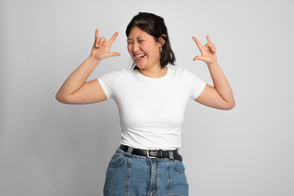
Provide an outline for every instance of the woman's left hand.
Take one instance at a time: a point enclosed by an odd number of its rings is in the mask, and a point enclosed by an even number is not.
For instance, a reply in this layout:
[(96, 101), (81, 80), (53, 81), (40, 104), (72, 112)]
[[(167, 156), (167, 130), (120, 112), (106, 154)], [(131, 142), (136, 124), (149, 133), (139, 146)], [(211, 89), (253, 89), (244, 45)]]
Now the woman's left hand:
[(201, 60), (205, 62), (208, 65), (212, 64), (217, 62), (217, 58), (215, 53), (217, 52), (215, 47), (213, 43), (211, 41), (208, 35), (205, 37), (207, 37), (208, 43), (207, 42), (204, 46), (194, 37), (191, 38), (196, 42), (196, 43), (201, 53), (201, 56), (198, 56), (194, 57), (193, 61), (197, 60)]

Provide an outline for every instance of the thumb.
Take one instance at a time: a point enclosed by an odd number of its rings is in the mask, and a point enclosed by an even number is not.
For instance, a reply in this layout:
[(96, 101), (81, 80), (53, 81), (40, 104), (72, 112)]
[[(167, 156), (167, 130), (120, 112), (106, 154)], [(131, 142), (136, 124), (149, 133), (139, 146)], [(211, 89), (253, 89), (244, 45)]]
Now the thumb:
[(120, 56), (120, 54), (116, 52), (110, 52), (109, 51), (108, 56)]
[(204, 61), (204, 59), (206, 59), (201, 56), (197, 56), (195, 57), (194, 57), (193, 61), (198, 60), (200, 60)]

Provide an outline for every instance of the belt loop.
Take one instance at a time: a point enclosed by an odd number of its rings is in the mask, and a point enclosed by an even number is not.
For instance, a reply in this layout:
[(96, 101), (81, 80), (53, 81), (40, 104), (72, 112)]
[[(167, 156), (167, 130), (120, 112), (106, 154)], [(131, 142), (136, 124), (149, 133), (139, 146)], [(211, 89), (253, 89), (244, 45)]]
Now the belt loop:
[(173, 150), (168, 150), (169, 154), (169, 159), (174, 159), (173, 152)]
[(131, 156), (133, 149), (133, 147), (128, 146), (127, 155), (127, 156)]

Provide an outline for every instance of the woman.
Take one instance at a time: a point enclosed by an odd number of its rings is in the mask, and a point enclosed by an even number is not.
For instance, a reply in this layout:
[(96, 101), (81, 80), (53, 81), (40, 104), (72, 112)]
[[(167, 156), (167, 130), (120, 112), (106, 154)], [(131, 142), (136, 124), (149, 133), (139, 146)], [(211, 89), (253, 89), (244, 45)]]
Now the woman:
[(108, 52), (118, 33), (114, 34), (110, 40), (98, 36), (98, 29), (96, 29), (94, 42), (90, 56), (68, 77), (56, 95), (57, 100), (66, 104), (87, 104), (105, 101), (111, 97), (115, 100), (119, 108), (120, 122), (122, 128), (120, 145), (112, 157), (107, 168), (104, 190), (104, 195), (114, 196), (123, 195), (188, 195), (189, 187), (185, 173), (183, 159), (178, 150), (181, 146), (181, 127), (187, 102), (191, 98), (197, 102), (210, 107), (225, 110), (233, 109), (235, 103), (230, 86), (217, 62), (215, 46), (207, 35), (208, 42), (204, 46), (193, 36), (202, 56), (196, 56), (194, 60), (202, 60), (207, 64), (214, 83), (214, 87), (210, 86), (194, 74), (182, 68), (174, 70), (167, 67), (168, 64), (174, 65), (175, 57), (170, 44), (168, 32), (163, 19), (156, 15), (149, 13), (140, 13), (131, 20), (126, 30), (128, 52), (134, 61), (135, 69), (128, 70), (124, 69), (106, 74), (94, 80), (85, 82), (89, 76), (102, 59), (113, 56), (121, 56), (115, 52)]

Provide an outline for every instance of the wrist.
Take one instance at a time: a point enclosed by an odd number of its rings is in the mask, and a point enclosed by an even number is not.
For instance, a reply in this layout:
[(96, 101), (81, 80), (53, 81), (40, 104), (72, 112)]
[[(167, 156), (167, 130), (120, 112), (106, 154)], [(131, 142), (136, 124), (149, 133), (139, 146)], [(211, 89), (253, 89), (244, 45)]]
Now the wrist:
[(214, 67), (218, 66), (218, 63), (216, 62), (212, 63), (206, 63), (208, 67)]
[(95, 57), (90, 55), (88, 58), (89, 59), (92, 61), (93, 61), (98, 64), (101, 60)]

